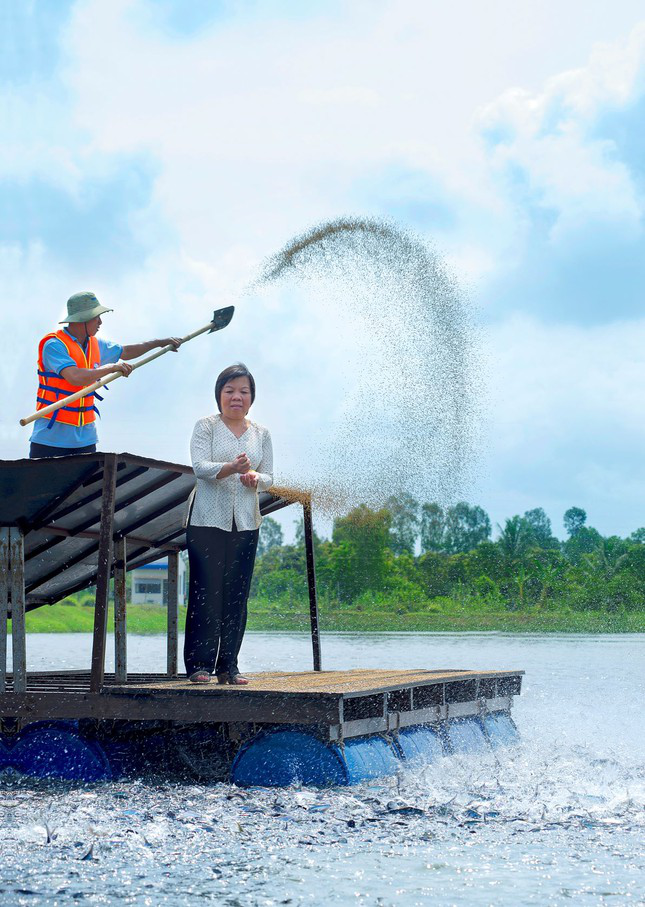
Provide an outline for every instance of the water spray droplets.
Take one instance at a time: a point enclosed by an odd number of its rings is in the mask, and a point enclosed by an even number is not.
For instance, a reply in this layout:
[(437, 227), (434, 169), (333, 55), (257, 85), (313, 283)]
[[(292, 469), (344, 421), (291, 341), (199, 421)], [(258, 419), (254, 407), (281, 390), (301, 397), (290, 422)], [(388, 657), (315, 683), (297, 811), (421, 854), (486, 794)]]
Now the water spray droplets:
[(463, 491), (472, 458), (476, 403), (476, 354), (471, 315), (455, 283), (438, 256), (423, 241), (384, 221), (344, 218), (316, 226), (297, 237), (267, 261), (254, 285), (258, 288), (294, 278), (316, 296), (318, 302), (344, 320), (353, 337), (352, 361), (345, 364), (353, 378), (326, 448), (308, 458), (316, 472), (306, 478), (309, 486), (335, 488), (335, 493), (316, 503), (328, 510), (330, 500), (350, 506), (363, 501), (378, 507), (389, 496), (406, 490), (418, 497), (448, 502)]

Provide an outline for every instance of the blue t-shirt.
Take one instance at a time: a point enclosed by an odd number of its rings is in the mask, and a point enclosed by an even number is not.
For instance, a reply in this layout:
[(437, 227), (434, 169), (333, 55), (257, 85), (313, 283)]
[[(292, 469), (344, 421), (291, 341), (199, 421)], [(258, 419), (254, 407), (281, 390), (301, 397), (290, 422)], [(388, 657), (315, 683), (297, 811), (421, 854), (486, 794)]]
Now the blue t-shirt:
[[(42, 418), (35, 421), (31, 442), (55, 447), (70, 448), (78, 448), (96, 444), (97, 438), (96, 421), (80, 426), (75, 426), (62, 423), (57, 420), (49, 427), (49, 418)], [(62, 341), (57, 338), (52, 338), (45, 343), (43, 350), (43, 361), (45, 370), (59, 374), (65, 367), (77, 367), (77, 363), (71, 358)], [(115, 363), (121, 358), (123, 346), (97, 337), (99, 347), (100, 365)], [(65, 328), (64, 330), (74, 342), (78, 342)]]

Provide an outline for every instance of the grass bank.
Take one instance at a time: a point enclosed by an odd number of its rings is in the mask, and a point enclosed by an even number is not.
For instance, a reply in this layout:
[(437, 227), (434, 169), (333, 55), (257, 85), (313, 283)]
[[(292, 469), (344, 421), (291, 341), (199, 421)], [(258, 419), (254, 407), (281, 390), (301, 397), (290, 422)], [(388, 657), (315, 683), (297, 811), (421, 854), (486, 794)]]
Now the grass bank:
[[(483, 631), (557, 633), (608, 633), (645, 632), (645, 612), (609, 613), (605, 611), (586, 611), (582, 612), (547, 610), (487, 611), (456, 608), (446, 612), (428, 611), (394, 613), (390, 611), (368, 610), (326, 610), (323, 605), (320, 610), (321, 630), (326, 631), (340, 631), (479, 632)], [(28, 614), (26, 620), (28, 633), (62, 633), (91, 632), (93, 627), (93, 607), (77, 604), (60, 604), (41, 608)], [(302, 612), (269, 610), (261, 602), (258, 608), (251, 601), (248, 629), (270, 631), (306, 631), (309, 627), (308, 613), (303, 605)], [(132, 633), (145, 635), (164, 634), (166, 629), (166, 610), (155, 605), (130, 605), (128, 609), (128, 630)], [(184, 626), (185, 608), (180, 610), (180, 629)], [(108, 626), (113, 626), (113, 609), (109, 610)]]
[[(589, 612), (562, 614), (555, 612), (536, 613), (524, 612), (455, 612), (443, 614), (430, 614), (426, 612), (406, 612), (402, 614), (376, 611), (348, 611), (332, 613), (321, 612), (320, 621), (322, 631), (385, 632), (396, 631), (419, 632), (483, 632), (487, 631), (529, 633), (624, 633), (645, 632), (645, 613), (634, 613), (614, 615), (603, 612)], [(307, 630), (309, 626), (308, 615), (284, 614), (267, 614), (261, 612), (250, 616), (248, 629), (274, 631)]]

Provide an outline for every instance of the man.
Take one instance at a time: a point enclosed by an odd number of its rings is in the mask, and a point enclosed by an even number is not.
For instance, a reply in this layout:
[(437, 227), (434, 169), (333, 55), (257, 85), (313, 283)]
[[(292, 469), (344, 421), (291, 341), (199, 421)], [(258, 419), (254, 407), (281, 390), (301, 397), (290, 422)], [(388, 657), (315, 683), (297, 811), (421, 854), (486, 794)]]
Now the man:
[[(177, 350), (182, 340), (172, 337), (123, 346), (96, 337), (102, 322), (100, 315), (113, 310), (100, 305), (96, 296), (89, 291), (72, 295), (67, 302), (67, 317), (60, 322), (68, 327), (46, 335), (40, 342), (38, 353), (38, 378), (37, 409), (41, 409), (112, 373), (128, 376), (133, 370), (126, 360), (135, 359), (156, 348), (171, 345)], [(31, 438), (30, 458), (53, 457), (74, 454), (95, 452), (97, 439), (96, 422), (97, 410), (94, 399), (103, 400), (98, 394), (91, 394), (60, 408), (50, 416), (36, 420)]]

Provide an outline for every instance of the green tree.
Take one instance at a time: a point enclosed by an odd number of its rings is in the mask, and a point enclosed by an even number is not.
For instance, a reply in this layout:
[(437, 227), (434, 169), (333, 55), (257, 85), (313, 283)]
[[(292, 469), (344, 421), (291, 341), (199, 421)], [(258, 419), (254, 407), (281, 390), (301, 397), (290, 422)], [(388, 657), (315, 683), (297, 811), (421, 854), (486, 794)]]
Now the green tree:
[(571, 507), (564, 513), (563, 521), (565, 529), (570, 537), (575, 536), (585, 525), (587, 518), (586, 510), (576, 507)]
[(565, 555), (572, 564), (579, 564), (583, 557), (593, 552), (596, 547), (601, 543), (602, 537), (598, 531), (592, 527), (580, 526), (563, 544), (562, 548)]
[(338, 596), (341, 601), (351, 601), (365, 590), (382, 590), (385, 584), (387, 568), (387, 554), (389, 547), (389, 535), (391, 516), (386, 509), (375, 511), (364, 504), (350, 511), (345, 517), (335, 519), (332, 535), (333, 544), (330, 559), (330, 570)]
[(445, 546), (444, 541), (445, 521), (445, 517), (443, 509), (438, 503), (423, 503), (421, 510), (421, 548), (423, 553), (444, 551)]
[(531, 544), (542, 549), (559, 548), (559, 542), (552, 534), (551, 522), (543, 508), (539, 507), (525, 512), (523, 517), (531, 536)]
[(343, 541), (339, 543), (332, 544), (328, 565), (329, 588), (333, 596), (342, 604), (349, 604), (364, 591), (369, 588), (364, 581), (364, 576), (359, 576), (359, 558), (356, 546), (348, 541)]
[(641, 527), (633, 532), (630, 536), (629, 540), (638, 544), (645, 544), (645, 527)]
[(629, 580), (630, 584), (639, 596), (642, 603), (641, 606), (645, 605), (645, 545), (640, 543), (634, 544), (630, 542), (623, 568), (623, 576), (629, 576)]
[[(302, 551), (291, 545), (284, 546), (273, 546), (257, 559), (252, 579), (251, 590), (251, 596), (261, 594), (260, 589), (267, 590), (270, 584), (263, 582), (266, 578), (276, 573), (287, 573), (293, 577), (306, 576), (305, 558)], [(285, 586), (289, 585), (284, 576), (281, 581)]]
[(429, 551), (419, 557), (416, 564), (420, 582), (425, 594), (429, 598), (440, 596), (449, 596), (452, 582), (449, 576), (447, 556), (434, 551)]
[(559, 550), (551, 549), (533, 549), (527, 559), (527, 564), (529, 572), (529, 590), (532, 594), (538, 607), (543, 608), (549, 600), (562, 593), (566, 579), (567, 562)]
[(487, 513), (479, 506), (472, 506), (464, 502), (460, 502), (446, 510), (445, 521), (444, 540), (445, 550), (451, 553), (458, 553), (467, 552), (473, 549), (482, 542), (488, 539), (491, 533), (491, 524)]
[(467, 573), (470, 581), (474, 582), (478, 576), (487, 576), (498, 584), (506, 577), (506, 565), (504, 555), (499, 544), (487, 540), (481, 543), (466, 555)]
[(617, 536), (606, 538), (600, 538), (591, 552), (583, 555), (581, 559), (581, 566), (585, 572), (598, 574), (606, 582), (614, 578), (621, 568), (627, 564), (629, 552), (628, 544)]
[(625, 566), (639, 579), (645, 591), (645, 545), (641, 543), (634, 544), (630, 542), (628, 546), (627, 555)]
[[(301, 515), (296, 522), (295, 531), (295, 543), (297, 548), (304, 549), (305, 545), (304, 522), (304, 517)], [(321, 553), (322, 544), (323, 544), (322, 540), (316, 531), (315, 527), (312, 527), (313, 542), (315, 557), (318, 558)]]
[(268, 516), (263, 518), (259, 534), (257, 550), (258, 556), (261, 556), (274, 547), (281, 547), (283, 544), (283, 532), (279, 523), (274, 519)]
[(413, 554), (420, 528), (419, 511), (419, 502), (411, 495), (405, 492), (397, 496), (392, 496), (387, 500), (385, 505), (391, 516), (391, 521), (389, 533), (390, 537), (390, 547), (397, 556), (406, 553)]
[(642, 586), (631, 573), (621, 573), (607, 583), (604, 607), (610, 612), (623, 610), (628, 611), (644, 610), (645, 605), (645, 593)]
[(307, 587), (306, 578), (292, 569), (282, 569), (278, 568), (267, 572), (258, 579), (253, 591), (255, 595), (271, 602), (277, 602), (291, 606), (304, 604), (307, 599)]
[(503, 554), (506, 564), (510, 565), (522, 558), (528, 549), (531, 540), (530, 529), (522, 517), (516, 515), (506, 520), (503, 529), (498, 523), (498, 529), (500, 533), (497, 543)]

